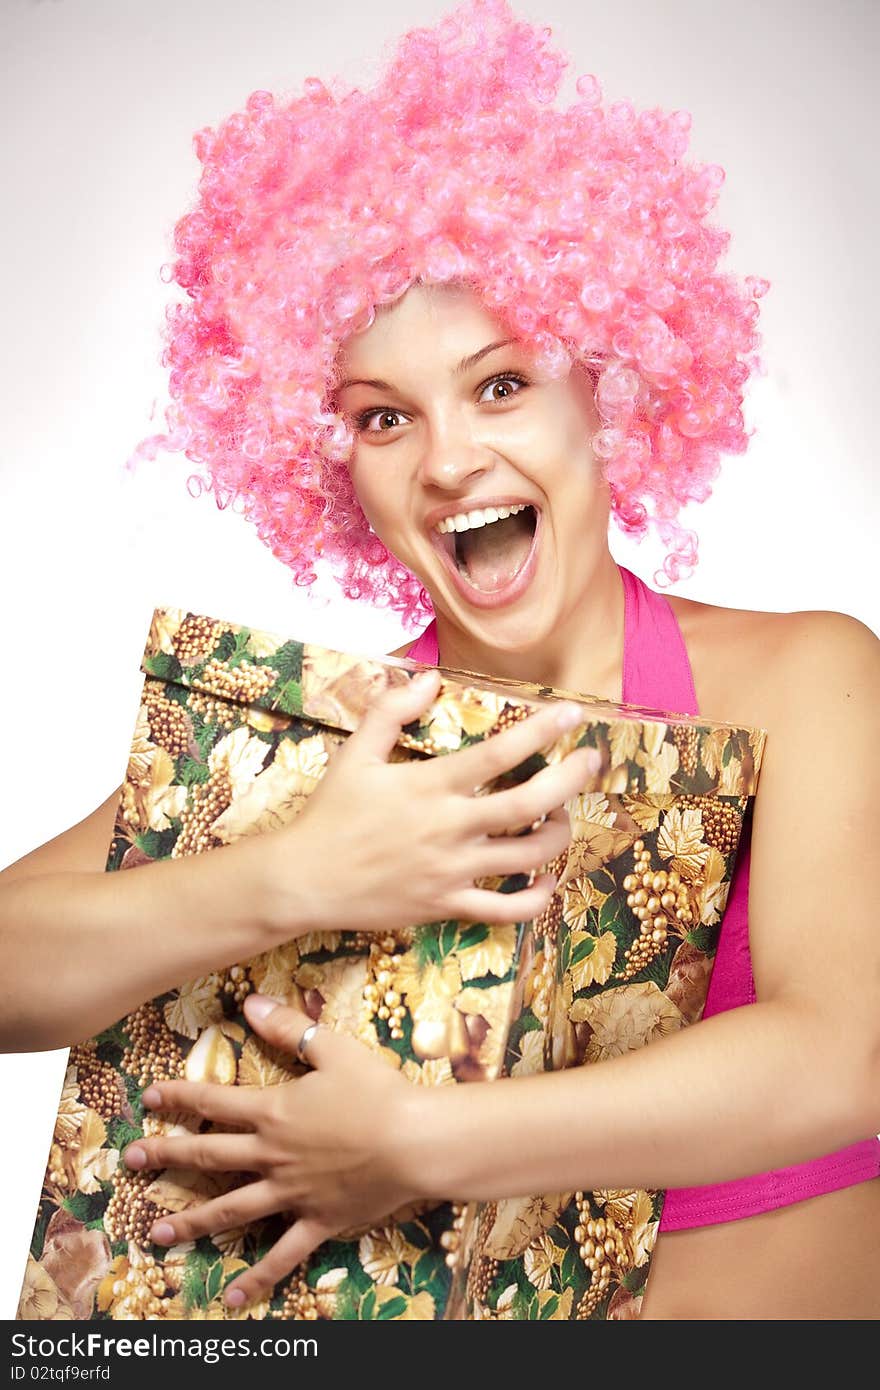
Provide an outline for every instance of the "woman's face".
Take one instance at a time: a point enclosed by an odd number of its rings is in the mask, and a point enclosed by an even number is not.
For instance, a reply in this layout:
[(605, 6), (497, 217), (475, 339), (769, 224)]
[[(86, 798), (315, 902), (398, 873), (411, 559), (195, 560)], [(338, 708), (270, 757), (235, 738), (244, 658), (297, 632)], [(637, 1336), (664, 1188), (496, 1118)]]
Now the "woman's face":
[(607, 541), (609, 494), (588, 441), (599, 427), (589, 376), (576, 368), (560, 381), (537, 371), (530, 353), (514, 341), (467, 287), (415, 285), (393, 305), (379, 312), (370, 328), (352, 337), (341, 347), (339, 405), (356, 435), (350, 466), (356, 494), (375, 532), (392, 553), (426, 585), (438, 616), (473, 638), (510, 651), (551, 635), (585, 585)]

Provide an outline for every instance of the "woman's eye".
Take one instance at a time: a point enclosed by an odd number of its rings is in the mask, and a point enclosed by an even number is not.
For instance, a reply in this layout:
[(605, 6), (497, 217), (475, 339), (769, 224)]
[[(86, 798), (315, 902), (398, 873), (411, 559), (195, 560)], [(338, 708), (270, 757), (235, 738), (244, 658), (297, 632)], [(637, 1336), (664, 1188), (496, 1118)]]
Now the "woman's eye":
[[(525, 379), (516, 373), (496, 375), (478, 389), (478, 403), (502, 402), (517, 394), (528, 384)], [(377, 433), (388, 432), (396, 428), (408, 419), (402, 412), (389, 408), (373, 408), (363, 412), (356, 417), (355, 422), (357, 429), (363, 433)]]
[[(388, 409), (378, 410), (374, 409), (361, 414), (356, 421), (358, 429), (367, 432), (384, 432), (397, 427), (403, 417), (400, 412)], [(371, 427), (370, 422), (376, 420), (376, 426)]]
[[(516, 394), (527, 384), (523, 378), (515, 374), (498, 375), (487, 382), (480, 389), (480, 400), (501, 401), (506, 400)], [(487, 397), (487, 392), (492, 393)]]

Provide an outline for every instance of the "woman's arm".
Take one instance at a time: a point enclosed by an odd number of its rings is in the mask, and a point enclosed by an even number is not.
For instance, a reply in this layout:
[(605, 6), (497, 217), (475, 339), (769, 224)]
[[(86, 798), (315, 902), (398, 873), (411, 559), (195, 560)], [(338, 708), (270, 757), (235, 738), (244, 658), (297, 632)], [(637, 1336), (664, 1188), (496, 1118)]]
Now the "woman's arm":
[[(161, 861), (123, 872), (105, 873), (96, 865), (105, 861), (112, 833), (112, 815), (107, 827), (106, 807), (116, 807), (114, 796), (83, 823), (6, 869), (0, 877), (0, 1051), (30, 1051), (67, 1046), (101, 1030), (148, 998), (209, 971), (278, 944), (279, 934), (270, 917), (253, 841), (226, 846), (206, 857)], [(107, 828), (102, 853), (94, 854), (102, 826)]]
[[(347, 924), (351, 930), (370, 930), (434, 919), (438, 906), (449, 917), (471, 910), (486, 920), (508, 920), (511, 896), (473, 888), (474, 879), (537, 869), (567, 845), (570, 825), (561, 804), (586, 782), (593, 754), (583, 749), (518, 788), (474, 799), (473, 788), (512, 768), (558, 737), (560, 718), (582, 719), (580, 708), (554, 705), (478, 746), (429, 763), (394, 765), (386, 761), (403, 724), (419, 716), (435, 696), (439, 681), (432, 673), (422, 682), (386, 691), (340, 750), (298, 820), (281, 830), (246, 838), (203, 855), (161, 861), (114, 873), (101, 872), (112, 833), (113, 797), (81, 824), (0, 874), (0, 1050), (19, 1051), (64, 1046), (100, 1031), (146, 999), (207, 973), (260, 953), (304, 932)], [(546, 906), (555, 883), (546, 877), (516, 895), (518, 910), (528, 916)], [(489, 835), (546, 816), (546, 822), (532, 835), (505, 841)]]
[(456, 1087), (411, 1098), (423, 1108), (405, 1150), (413, 1184), (427, 1195), (495, 1196), (605, 1187), (671, 1187), (711, 1183), (808, 1160), (880, 1130), (880, 941), (876, 907), (880, 864), (876, 827), (878, 774), (877, 712), (880, 707), (880, 643), (871, 631), (847, 615), (823, 613), (792, 614), (789, 643), (775, 659), (772, 688), (778, 692), (755, 804), (749, 890), (750, 947), (758, 1001), (599, 1065), (482, 1088)]

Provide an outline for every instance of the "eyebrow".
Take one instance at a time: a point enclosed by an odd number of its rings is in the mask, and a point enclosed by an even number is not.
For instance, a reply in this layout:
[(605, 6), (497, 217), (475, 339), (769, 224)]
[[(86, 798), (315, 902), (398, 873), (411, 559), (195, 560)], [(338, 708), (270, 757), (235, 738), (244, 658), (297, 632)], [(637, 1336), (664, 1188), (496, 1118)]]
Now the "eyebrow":
[[(476, 352), (462, 359), (454, 370), (454, 375), (458, 376), (464, 374), (490, 353), (502, 347), (515, 343), (515, 339), (510, 338), (494, 342), (482, 348)], [(381, 379), (362, 379), (345, 379), (336, 387), (337, 391), (341, 391), (347, 387), (360, 384), (378, 390), (394, 391), (396, 388), (389, 383)]]

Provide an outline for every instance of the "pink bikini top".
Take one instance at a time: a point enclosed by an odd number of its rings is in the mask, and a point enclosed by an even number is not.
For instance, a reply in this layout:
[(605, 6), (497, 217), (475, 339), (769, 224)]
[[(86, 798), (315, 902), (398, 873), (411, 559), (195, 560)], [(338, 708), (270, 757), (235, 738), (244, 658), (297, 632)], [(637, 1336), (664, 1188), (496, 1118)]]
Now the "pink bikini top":
[[(803, 1164), (728, 1182), (667, 1191), (660, 1224), (661, 1231), (715, 1224), (747, 1217), (880, 1176), (880, 1140), (872, 1138)], [(690, 663), (677, 619), (668, 600), (622, 566), (618, 567), (625, 590), (623, 702), (669, 712), (693, 715), (699, 714)], [(747, 814), (732, 880), (703, 1017), (754, 1003), (756, 996), (751, 964), (747, 911), (752, 817)], [(431, 623), (409, 650), (408, 656), (427, 665), (439, 664), (436, 622)]]

